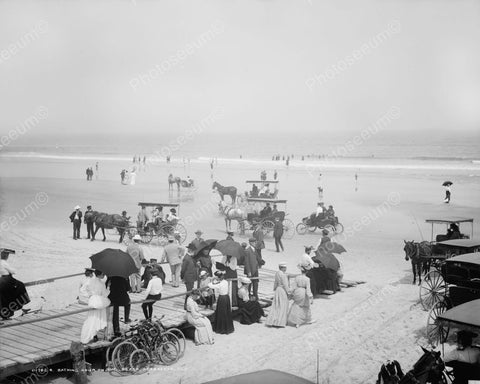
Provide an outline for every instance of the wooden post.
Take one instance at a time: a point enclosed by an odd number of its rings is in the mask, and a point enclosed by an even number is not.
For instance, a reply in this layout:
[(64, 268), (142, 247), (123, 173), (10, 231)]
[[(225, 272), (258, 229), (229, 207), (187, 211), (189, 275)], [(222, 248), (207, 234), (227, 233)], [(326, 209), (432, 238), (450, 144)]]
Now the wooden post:
[(85, 358), (84, 347), (82, 343), (78, 342), (72, 342), (71, 344), (70, 351), (72, 356), (73, 366), (73, 370), (76, 384), (84, 384), (88, 383), (87, 372), (87, 363), (85, 362)]

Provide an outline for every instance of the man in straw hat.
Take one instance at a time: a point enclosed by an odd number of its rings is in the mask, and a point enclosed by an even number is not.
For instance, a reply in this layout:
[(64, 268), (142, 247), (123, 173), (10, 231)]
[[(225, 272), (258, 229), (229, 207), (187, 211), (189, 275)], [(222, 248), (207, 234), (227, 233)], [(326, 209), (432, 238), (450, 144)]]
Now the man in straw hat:
[(181, 270), (182, 258), (184, 251), (182, 247), (175, 243), (175, 238), (172, 236), (168, 236), (168, 244), (164, 248), (164, 252), (162, 258), (162, 262), (168, 261), (171, 271), (172, 287), (179, 287)]
[(76, 240), (80, 238), (80, 231), (82, 215), (81, 208), (78, 204), (74, 208), (74, 210), (70, 216), (69, 215), (70, 220), (73, 224), (73, 239)]
[(139, 243), (141, 240), (141, 236), (137, 234), (133, 238), (133, 243), (129, 244), (126, 251), (132, 258), (134, 260), (137, 271), (129, 276), (130, 284), (131, 289), (133, 293), (141, 293), (141, 276), (140, 272), (142, 265), (142, 261), (145, 260), (144, 254), (142, 249)]
[(195, 247), (195, 249), (198, 249), (200, 245), (204, 240), (201, 236), (202, 236), (203, 232), (199, 229), (195, 231), (195, 239), (192, 240), (191, 245), (192, 243)]

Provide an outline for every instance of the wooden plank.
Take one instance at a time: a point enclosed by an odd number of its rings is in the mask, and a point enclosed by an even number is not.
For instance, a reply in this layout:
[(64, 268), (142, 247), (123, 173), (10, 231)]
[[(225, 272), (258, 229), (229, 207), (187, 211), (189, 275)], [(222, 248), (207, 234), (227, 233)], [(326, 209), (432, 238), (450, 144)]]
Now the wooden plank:
[(36, 326), (33, 324), (27, 324), (23, 326), (21, 330), (15, 327), (7, 329), (11, 334), (20, 337), (25, 337), (26, 332), (28, 335), (28, 340), (34, 342), (40, 342), (39, 348), (46, 347), (45, 343), (59, 345), (63, 345), (68, 343), (72, 341), (77, 341), (73, 337), (67, 338), (65, 334), (57, 332), (50, 332)]

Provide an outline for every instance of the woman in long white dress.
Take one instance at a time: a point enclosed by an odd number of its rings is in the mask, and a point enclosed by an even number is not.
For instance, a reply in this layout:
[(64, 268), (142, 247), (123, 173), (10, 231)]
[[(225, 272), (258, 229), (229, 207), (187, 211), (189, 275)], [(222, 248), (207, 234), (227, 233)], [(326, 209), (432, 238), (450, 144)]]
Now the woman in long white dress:
[(311, 267), (302, 267), (301, 270), (302, 274), (295, 277), (293, 285), (293, 291), (292, 295), (293, 301), (292, 305), (288, 314), (287, 324), (298, 328), (300, 325), (312, 323), (311, 310), (310, 306), (313, 304), (313, 297), (310, 286), (310, 279), (305, 275), (310, 268)]
[(195, 335), (194, 337), (196, 345), (207, 344), (214, 344), (214, 338), (212, 326), (208, 318), (207, 318), (199, 312), (198, 303), (197, 305), (196, 300), (199, 300), (201, 295), (200, 291), (195, 288), (187, 299), (186, 305), (187, 313), (187, 321), (195, 327)]
[(269, 313), (265, 323), (268, 326), (280, 327), (284, 327), (287, 325), (287, 321), (289, 302), (288, 295), (290, 292), (288, 278), (286, 274), (286, 270), (287, 266), (286, 263), (279, 263), (279, 271), (277, 271), (275, 275), (274, 286), (274, 293), (275, 291), (273, 302)]
[(134, 167), (131, 172), (130, 175), (130, 185), (135, 185), (136, 181), (136, 171), (135, 167)]
[(88, 300), (88, 304), (89, 308), (92, 308), (88, 313), (87, 317), (82, 327), (81, 334), (81, 342), (85, 344), (89, 343), (97, 335), (98, 331), (102, 330), (107, 327), (107, 312), (106, 308), (110, 305), (110, 301), (108, 298), (109, 293), (104, 282), (103, 283), (104, 274), (100, 271), (96, 270), (95, 275), (89, 283), (89, 291), (91, 295)]

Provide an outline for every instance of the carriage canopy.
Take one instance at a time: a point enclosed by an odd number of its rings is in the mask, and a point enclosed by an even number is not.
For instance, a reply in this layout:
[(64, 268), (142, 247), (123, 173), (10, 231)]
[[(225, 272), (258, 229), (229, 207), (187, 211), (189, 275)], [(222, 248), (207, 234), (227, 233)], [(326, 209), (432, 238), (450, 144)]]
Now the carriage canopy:
[(266, 184), (277, 184), (280, 182), (277, 180), (247, 180), (246, 183)]
[(247, 198), (247, 202), (258, 203), (262, 203), (281, 204), (286, 204), (287, 202), (287, 200), (279, 199), (259, 198)]
[(470, 223), (471, 225), (471, 236), (469, 237), (473, 237), (473, 223), (474, 219), (473, 218), (454, 216), (446, 216), (448, 217), (426, 219), (426, 223), (430, 223), (431, 225), (431, 241), (435, 240), (434, 239), (434, 225), (437, 224), (443, 224), (448, 226), (449, 225), (453, 223), (455, 224), (466, 223)]
[(143, 202), (139, 202), (138, 205), (144, 207), (155, 207), (159, 206), (168, 207), (175, 207), (175, 208), (179, 206), (179, 204), (173, 203), (159, 203)]
[(480, 313), (480, 299), (476, 299), (457, 306), (437, 316), (438, 319), (444, 322), (449, 322), (473, 327), (480, 328), (480, 316), (477, 315)]
[(439, 245), (460, 248), (473, 248), (480, 247), (480, 240), (476, 239), (456, 239), (452, 240), (448, 240), (436, 243)]
[(450, 258), (446, 260), (447, 264), (450, 263), (472, 264), (480, 266), (480, 255), (479, 251), (474, 253), (469, 253), (453, 257)]

